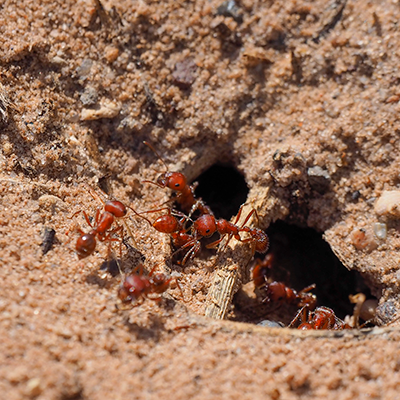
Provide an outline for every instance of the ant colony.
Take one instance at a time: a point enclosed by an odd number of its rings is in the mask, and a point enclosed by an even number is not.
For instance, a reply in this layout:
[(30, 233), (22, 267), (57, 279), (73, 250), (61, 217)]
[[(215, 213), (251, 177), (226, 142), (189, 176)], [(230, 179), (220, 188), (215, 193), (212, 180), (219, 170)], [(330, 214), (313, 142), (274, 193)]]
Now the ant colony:
[[(196, 196), (195, 192), (196, 184), (189, 184), (185, 175), (181, 172), (170, 171), (162, 158), (148, 142), (143, 143), (153, 151), (165, 169), (155, 181), (144, 180), (143, 183), (153, 185), (163, 189), (167, 188), (173, 192), (173, 198), (168, 203), (150, 210), (138, 211), (116, 199), (110, 200), (105, 193), (100, 197), (92, 188), (87, 187), (90, 194), (101, 201), (102, 207), (97, 209), (92, 220), (84, 210), (76, 211), (72, 218), (81, 213), (89, 229), (85, 230), (79, 228), (73, 229), (79, 234), (75, 246), (75, 251), (79, 259), (87, 258), (95, 252), (98, 242), (105, 242), (107, 246), (107, 259), (110, 258), (112, 244), (117, 242), (119, 249), (119, 257), (122, 258), (122, 244), (127, 245), (124, 237), (126, 232), (135, 241), (126, 220), (127, 217), (139, 218), (147, 222), (151, 228), (170, 237), (172, 248), (171, 259), (182, 267), (192, 263), (202, 248), (209, 249), (217, 249), (220, 253), (225, 252), (229, 243), (233, 240), (250, 246), (252, 259), (256, 253), (265, 254), (264, 258), (256, 258), (252, 265), (252, 275), (251, 284), (254, 302), (253, 306), (237, 306), (238, 314), (252, 314), (257, 307), (262, 307), (267, 316), (271, 313), (286, 307), (293, 316), (284, 325), (302, 330), (321, 329), (339, 330), (360, 327), (359, 318), (365, 297), (358, 300), (353, 320), (345, 321), (339, 318), (332, 309), (320, 303), (315, 292), (319, 286), (313, 281), (297, 290), (290, 286), (290, 273), (276, 273), (280, 269), (285, 270), (278, 263), (274, 244), (269, 252), (270, 239), (266, 232), (249, 224), (253, 220), (259, 221), (256, 209), (251, 209), (239, 225), (244, 205), (241, 206), (233, 222), (223, 218), (217, 218), (203, 199)], [(121, 310), (139, 306), (148, 299), (160, 304), (163, 295), (170, 287), (173, 280), (181, 293), (181, 299), (185, 301), (182, 289), (177, 278), (157, 271), (158, 265), (153, 265), (147, 274), (141, 261), (132, 271), (124, 277), (117, 294), (120, 303), (116, 306)], [(205, 240), (215, 234), (219, 234), (218, 238), (210, 243)], [(119, 273), (123, 275), (118, 262)], [(148, 216), (156, 213), (155, 217)]]

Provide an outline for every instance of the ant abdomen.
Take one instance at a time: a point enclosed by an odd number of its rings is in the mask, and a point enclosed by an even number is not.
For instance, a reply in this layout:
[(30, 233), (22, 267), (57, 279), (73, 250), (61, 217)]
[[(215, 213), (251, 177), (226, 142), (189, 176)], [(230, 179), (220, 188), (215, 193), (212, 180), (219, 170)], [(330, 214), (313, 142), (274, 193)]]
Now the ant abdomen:
[(75, 249), (79, 259), (85, 258), (92, 254), (94, 251), (96, 247), (96, 242), (95, 235), (91, 233), (87, 233), (89, 234), (84, 234), (79, 237), (77, 241)]
[(158, 231), (163, 233), (170, 234), (176, 232), (180, 230), (182, 224), (180, 222), (176, 217), (170, 214), (166, 214), (166, 215), (161, 216), (155, 220), (152, 224), (153, 227)]
[(133, 274), (126, 277), (123, 283), (118, 290), (118, 295), (119, 299), (123, 302), (129, 302), (134, 300), (138, 300), (149, 287), (150, 285), (148, 280), (144, 279), (139, 275)]
[(255, 246), (255, 251), (259, 253), (265, 253), (268, 251), (269, 247), (269, 239), (266, 233), (260, 229), (256, 228), (253, 228), (250, 233), (253, 240), (254, 240)]
[(121, 218), (125, 216), (127, 213), (127, 209), (125, 205), (121, 202), (117, 200), (108, 200), (107, 202), (106, 200), (104, 207), (105, 211), (109, 212), (110, 213), (117, 218)]

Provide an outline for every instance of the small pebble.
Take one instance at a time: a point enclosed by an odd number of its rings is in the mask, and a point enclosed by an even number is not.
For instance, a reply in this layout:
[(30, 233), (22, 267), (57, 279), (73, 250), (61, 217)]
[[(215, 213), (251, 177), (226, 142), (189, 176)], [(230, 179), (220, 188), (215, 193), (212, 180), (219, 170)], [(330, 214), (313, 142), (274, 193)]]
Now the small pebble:
[(176, 63), (174, 71), (172, 75), (175, 84), (183, 89), (188, 89), (194, 82), (196, 78), (195, 74), (197, 67), (193, 59), (189, 57), (183, 60), (183, 61)]
[(397, 312), (397, 309), (394, 302), (390, 300), (388, 300), (376, 308), (376, 317), (378, 325), (385, 325), (391, 322), (394, 318)]
[(368, 230), (363, 229), (359, 228), (355, 228), (350, 234), (350, 239), (352, 243), (357, 250), (365, 250), (369, 252), (370, 252), (377, 248), (378, 244), (375, 239), (374, 235)]
[(119, 49), (113, 46), (106, 46), (105, 51), (105, 57), (108, 62), (112, 62), (114, 61), (118, 58), (119, 54)]
[(395, 190), (393, 191), (384, 191), (381, 195), (376, 202), (374, 207), (376, 214), (380, 216), (387, 215), (396, 218), (400, 218), (400, 191)]
[(81, 77), (86, 77), (90, 72), (91, 68), (93, 64), (93, 60), (89, 59), (84, 59), (79, 67), (76, 68), (76, 73)]
[(87, 86), (84, 91), (80, 97), (80, 99), (83, 105), (87, 106), (91, 106), (97, 103), (98, 101), (98, 91), (94, 88), (90, 86)]
[(269, 320), (264, 320), (260, 322), (257, 325), (265, 327), (274, 328), (280, 328), (284, 327), (284, 324), (282, 322)]
[(42, 254), (44, 255), (48, 253), (52, 248), (55, 240), (55, 237), (56, 231), (52, 228), (45, 227), (44, 230), (44, 236), (43, 241), (41, 246), (42, 248)]
[(120, 105), (114, 102), (105, 102), (97, 109), (83, 109), (81, 112), (81, 120), (95, 120), (104, 118), (109, 119), (116, 117), (119, 113), (121, 109)]
[(383, 240), (385, 240), (387, 236), (387, 227), (385, 223), (375, 223), (373, 226), (374, 233), (377, 238)]
[(41, 382), (39, 378), (31, 378), (27, 383), (27, 394), (31, 397), (36, 397), (40, 395), (42, 393)]
[(221, 15), (226, 17), (230, 17), (234, 19), (239, 24), (243, 22), (243, 16), (241, 12), (239, 7), (234, 0), (230, 0), (223, 2), (217, 9), (217, 15)]
[(308, 168), (307, 172), (310, 185), (313, 189), (321, 193), (325, 192), (329, 187), (330, 185), (331, 178), (328, 172), (320, 167), (321, 166), (313, 166), (315, 167)]

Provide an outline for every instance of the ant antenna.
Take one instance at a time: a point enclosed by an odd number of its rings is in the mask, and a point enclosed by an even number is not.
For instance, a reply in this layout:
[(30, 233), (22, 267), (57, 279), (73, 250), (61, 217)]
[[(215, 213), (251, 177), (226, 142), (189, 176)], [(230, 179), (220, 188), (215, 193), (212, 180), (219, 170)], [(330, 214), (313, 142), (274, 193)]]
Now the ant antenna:
[(146, 141), (143, 141), (143, 143), (149, 147), (156, 155), (158, 158), (162, 163), (166, 169), (167, 172), (168, 170), (168, 168), (165, 162), (161, 157), (159, 154), (151, 144)]

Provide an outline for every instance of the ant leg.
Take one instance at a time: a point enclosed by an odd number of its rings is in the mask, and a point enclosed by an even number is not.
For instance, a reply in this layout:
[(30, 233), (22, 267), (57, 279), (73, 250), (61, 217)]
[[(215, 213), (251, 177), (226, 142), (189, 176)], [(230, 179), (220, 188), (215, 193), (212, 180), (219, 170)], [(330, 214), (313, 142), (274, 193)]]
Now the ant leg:
[(199, 241), (197, 241), (193, 246), (191, 250), (186, 254), (182, 262), (182, 265), (185, 265), (187, 260), (188, 259), (193, 260), (197, 253), (199, 252), (201, 245)]
[(135, 267), (132, 271), (132, 273), (136, 271), (137, 270), (139, 270), (139, 276), (143, 276), (144, 268), (143, 264), (141, 263)]
[(127, 311), (133, 309), (133, 308), (138, 306), (139, 305), (134, 305), (131, 303), (127, 304), (115, 304), (115, 308), (119, 311)]
[(157, 268), (160, 264), (161, 266), (161, 262), (156, 264), (155, 264), (151, 270), (150, 271), (148, 275), (150, 277), (152, 276), (154, 272)]
[(175, 276), (175, 281), (181, 293), (183, 303), (184, 302), (188, 302), (185, 299), (181, 286), (178, 281), (176, 277)]
[(195, 254), (193, 256), (193, 252), (197, 249), (196, 252), (198, 252), (200, 248), (200, 243), (198, 239), (190, 235), (187, 235), (192, 238), (191, 239), (186, 241), (187, 242), (180, 246), (174, 246), (178, 249), (172, 253), (171, 256), (172, 259), (179, 253), (188, 248), (190, 248), (189, 249), (185, 255), (183, 260), (182, 262), (178, 261), (178, 265), (184, 265), (188, 257), (193, 258)]
[[(122, 239), (119, 240), (119, 260), (116, 261), (120, 275), (122, 276), (122, 272), (120, 264), (120, 262), (122, 259), (122, 245), (124, 236), (123, 231), (123, 226), (121, 226), (121, 235)], [(129, 230), (128, 231), (129, 233)]]
[(123, 224), (128, 233), (129, 236), (132, 240), (133, 244), (137, 250), (138, 247), (137, 244), (131, 230), (125, 220), (124, 219), (126, 218), (123, 218), (122, 221)]
[[(104, 207), (105, 203), (104, 199), (100, 197), (96, 190), (86, 183), (84, 183), (84, 185), (86, 189), (95, 201), (100, 201), (103, 205)], [(100, 188), (98, 188), (99, 192), (100, 190), (101, 192), (105, 198), (107, 198), (107, 194), (103, 192)]]
[[(140, 215), (150, 213), (162, 211), (166, 210), (169, 211), (168, 214), (171, 214), (171, 209), (168, 207), (161, 207), (163, 208), (154, 209), (146, 211), (140, 212), (140, 213), (133, 210), (136, 214)], [(129, 208), (131, 208), (130, 206)]]
[[(215, 248), (224, 238), (227, 235), (221, 235), (221, 236), (218, 240), (211, 243), (207, 245), (206, 244), (206, 248), (211, 249), (211, 248)], [(231, 234), (230, 236), (232, 237)], [(226, 249), (226, 246), (225, 247)]]
[[(234, 224), (235, 226), (238, 222), (240, 218), (243, 208), (245, 204), (242, 204), (242, 205), (239, 210), (235, 220)], [(244, 226), (244, 225), (245, 224), (241, 225)], [(247, 222), (246, 220), (245, 222)]]
[(363, 304), (366, 300), (366, 296), (362, 293), (359, 293), (355, 295), (349, 295), (349, 299), (351, 303), (355, 304), (354, 310), (353, 313), (353, 318), (354, 324), (356, 329), (360, 329), (360, 321), (359, 323), (360, 318), (361, 308)]
[(148, 180), (143, 180), (142, 183), (149, 183), (161, 188), (165, 188), (163, 186), (155, 182)]
[(162, 296), (158, 296), (160, 297), (154, 297), (156, 298), (150, 297), (146, 297), (149, 299), (158, 303), (159, 302), (162, 300)]
[(299, 290), (299, 294), (303, 293), (307, 293), (316, 288), (316, 284), (314, 284), (316, 283), (312, 284), (304, 288), (300, 291)]
[[(87, 214), (84, 210), (80, 210), (76, 212), (68, 219), (73, 219), (74, 217), (80, 213), (82, 213), (83, 214), (86, 221), (89, 226), (93, 229), (93, 226)], [(97, 212), (100, 210), (97, 210), (95, 220), (97, 224), (97, 222), (98, 217)]]
[(242, 224), (240, 228), (243, 228), (249, 220), (252, 215), (255, 214), (257, 218), (257, 220), (259, 220), (257, 212), (254, 208), (253, 210), (249, 212), (249, 213)]
[(150, 220), (139, 213), (131, 207), (129, 206), (127, 206), (130, 210), (134, 212), (134, 214), (135, 214), (139, 217), (147, 221), (150, 225), (151, 227), (152, 225), (152, 224)]
[(288, 328), (292, 328), (299, 318), (301, 316), (302, 323), (306, 321), (306, 314), (308, 310), (308, 305), (305, 305), (297, 312), (295, 317), (293, 319), (288, 326)]

